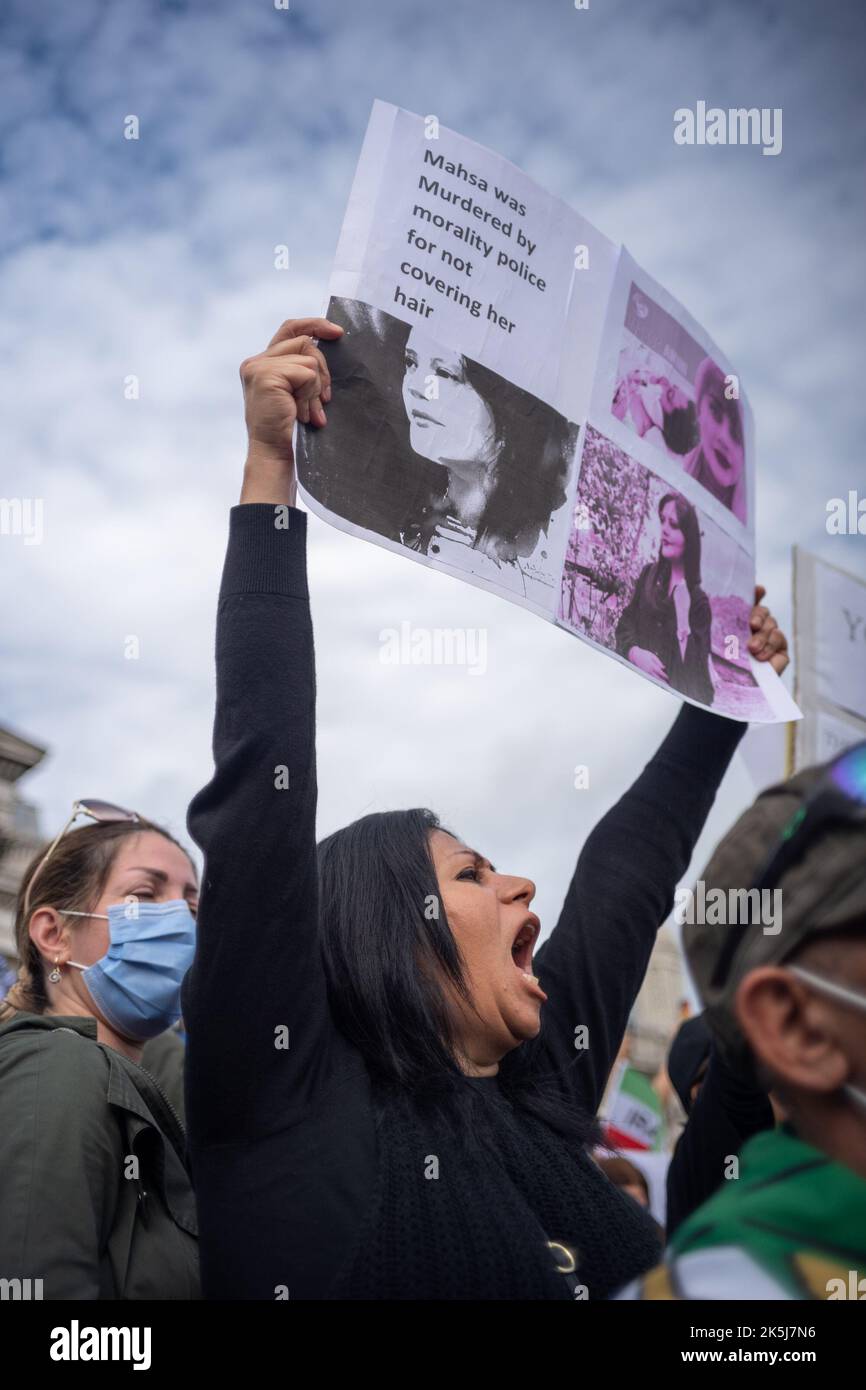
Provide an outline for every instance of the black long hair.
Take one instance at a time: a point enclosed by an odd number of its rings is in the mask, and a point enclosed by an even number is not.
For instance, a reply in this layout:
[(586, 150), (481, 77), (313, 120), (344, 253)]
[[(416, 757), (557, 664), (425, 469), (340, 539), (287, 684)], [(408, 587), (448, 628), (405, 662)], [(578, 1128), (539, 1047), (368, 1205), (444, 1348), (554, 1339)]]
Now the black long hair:
[[(444, 828), (431, 810), (416, 808), (367, 815), (324, 839), (318, 847), (320, 941), (332, 1014), (343, 1035), (360, 1050), (373, 1080), (384, 1093), (395, 1090), (444, 1107), (459, 1124), (461, 1111), (470, 1111), (469, 1089), (456, 1060), (455, 1043), (443, 984), (448, 981), (472, 1007), (460, 954), (442, 903), (430, 846), (430, 832)], [(500, 1063), (499, 1086), (515, 1107), (527, 1111), (580, 1144), (598, 1139), (597, 1121), (570, 1102), (562, 1075), (545, 1073), (536, 1060), (537, 1038), (514, 1049)]]
[(532, 554), (543, 531), (546, 535), (553, 514), (563, 505), (578, 430), (553, 408), (469, 357), (463, 357), (465, 379), (486, 404), (492, 415), (496, 451), (486, 505), (477, 525), (475, 547), (491, 547), (499, 559), (508, 560)]
[(669, 449), (678, 455), (684, 456), (692, 451), (699, 439), (696, 408), (693, 402), (688, 402), (686, 406), (663, 412), (662, 435)]
[[(696, 511), (690, 502), (679, 493), (671, 491), (663, 496), (658, 505), (658, 515), (661, 520), (663, 510), (668, 503), (673, 502), (678, 525), (684, 535), (684, 572), (686, 583), (690, 593), (701, 585), (701, 538), (700, 527)], [(670, 563), (660, 554), (659, 569), (669, 581)]]

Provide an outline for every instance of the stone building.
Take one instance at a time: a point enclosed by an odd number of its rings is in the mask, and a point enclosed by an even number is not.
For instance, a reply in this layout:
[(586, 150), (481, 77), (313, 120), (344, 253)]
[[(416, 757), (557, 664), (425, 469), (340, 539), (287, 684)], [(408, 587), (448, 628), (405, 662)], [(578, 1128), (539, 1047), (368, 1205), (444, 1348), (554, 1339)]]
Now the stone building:
[(627, 1032), (628, 1056), (633, 1065), (650, 1077), (654, 1077), (665, 1060), (672, 1039), (684, 1015), (683, 1007), (686, 993), (681, 952), (674, 935), (668, 927), (663, 927), (659, 933), (650, 960), (645, 979), (634, 1005)]
[(18, 889), (25, 867), (36, 850), (43, 843), (36, 808), (21, 796), (18, 785), (22, 777), (41, 762), (47, 750), (23, 738), (4, 726), (0, 726), (0, 954), (11, 964), (15, 959), (14, 926), (14, 907)]

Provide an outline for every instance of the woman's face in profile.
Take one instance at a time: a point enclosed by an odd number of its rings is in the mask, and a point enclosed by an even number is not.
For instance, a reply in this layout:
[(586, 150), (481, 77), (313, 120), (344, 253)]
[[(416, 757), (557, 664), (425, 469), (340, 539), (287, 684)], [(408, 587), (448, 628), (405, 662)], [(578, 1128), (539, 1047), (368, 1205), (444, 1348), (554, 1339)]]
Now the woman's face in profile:
[(661, 526), (661, 553), (664, 558), (674, 562), (681, 559), (684, 553), (685, 545), (684, 536), (678, 521), (674, 501), (668, 501), (663, 508), (660, 516)]
[(725, 399), (718, 388), (711, 388), (702, 397), (699, 408), (698, 419), (702, 452), (713, 476), (720, 486), (727, 487), (735, 485), (741, 476), (744, 462), (744, 454), (741, 433), (735, 422), (736, 402)]
[(467, 381), (463, 357), (412, 328), (404, 354), (403, 402), (410, 425), (410, 440), (413, 450), (426, 459), (460, 471), (460, 464), (492, 463), (495, 438), (493, 414), (484, 400)]

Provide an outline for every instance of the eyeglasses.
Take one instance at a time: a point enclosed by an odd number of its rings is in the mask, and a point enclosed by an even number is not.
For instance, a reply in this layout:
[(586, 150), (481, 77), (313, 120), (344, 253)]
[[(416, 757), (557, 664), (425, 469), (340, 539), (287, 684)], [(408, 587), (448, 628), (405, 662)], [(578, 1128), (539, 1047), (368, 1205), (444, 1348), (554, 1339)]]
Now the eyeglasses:
[(115, 823), (126, 822), (137, 823), (140, 819), (137, 813), (98, 799), (87, 799), (74, 802), (71, 816), (51, 844), (31, 876), (25, 895), (24, 906), (24, 919), (28, 915), (35, 883), (60, 841), (80, 815), (86, 816), (99, 823)]
[[(760, 872), (753, 881), (749, 891), (774, 888), (791, 865), (802, 857), (809, 845), (830, 826), (836, 824), (856, 824), (866, 822), (866, 740), (847, 749), (829, 764), (806, 798), (783, 828)], [(726, 978), (733, 958), (749, 924), (747, 920), (736, 923), (730, 930), (716, 964), (711, 981), (714, 988), (720, 986)]]

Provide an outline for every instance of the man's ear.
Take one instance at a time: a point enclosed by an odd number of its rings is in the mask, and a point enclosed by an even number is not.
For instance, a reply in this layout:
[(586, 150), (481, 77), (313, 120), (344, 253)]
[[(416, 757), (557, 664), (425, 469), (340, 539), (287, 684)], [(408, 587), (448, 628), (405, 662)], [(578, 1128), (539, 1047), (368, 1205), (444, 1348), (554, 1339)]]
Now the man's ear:
[(734, 1011), (747, 1042), (757, 1061), (767, 1068), (780, 1085), (823, 1095), (837, 1091), (847, 1080), (848, 1064), (829, 1006), (785, 967), (767, 965), (751, 970), (738, 985), (734, 1000)]

